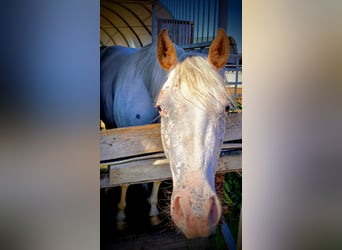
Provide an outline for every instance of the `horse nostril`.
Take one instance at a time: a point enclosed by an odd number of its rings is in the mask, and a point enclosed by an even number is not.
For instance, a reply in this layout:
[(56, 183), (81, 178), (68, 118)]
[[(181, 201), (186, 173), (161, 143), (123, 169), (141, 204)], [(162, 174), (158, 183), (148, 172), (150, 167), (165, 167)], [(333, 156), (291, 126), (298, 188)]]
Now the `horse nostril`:
[(218, 212), (219, 214), (218, 210), (215, 197), (211, 197), (209, 202), (211, 203), (210, 206), (210, 208), (208, 216), (208, 225), (210, 226), (216, 224), (219, 218), (218, 219), (218, 215), (219, 217)]
[(183, 216), (183, 214), (180, 202), (180, 196), (177, 196), (174, 200), (172, 208), (172, 215), (173, 219), (178, 220), (182, 218)]

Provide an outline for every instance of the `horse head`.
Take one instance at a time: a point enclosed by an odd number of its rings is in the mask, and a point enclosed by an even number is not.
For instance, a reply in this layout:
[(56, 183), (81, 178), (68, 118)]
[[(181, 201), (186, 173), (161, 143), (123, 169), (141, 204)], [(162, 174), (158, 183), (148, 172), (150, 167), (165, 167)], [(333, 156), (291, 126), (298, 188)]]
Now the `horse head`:
[(176, 50), (165, 29), (160, 33), (157, 46), (157, 56), (160, 66), (168, 72), (167, 79), (162, 88), (157, 99), (156, 105), (161, 117), (161, 137), (165, 153), (170, 163), (173, 181), (173, 191), (171, 199), (171, 217), (178, 228), (189, 238), (209, 236), (214, 231), (221, 216), (221, 205), (215, 191), (215, 173), (224, 134), (227, 113), (226, 108), (231, 102), (219, 71), (225, 64), (229, 55), (228, 39), (224, 31), (220, 28), (210, 47), (208, 56), (192, 53), (186, 53), (177, 58)]

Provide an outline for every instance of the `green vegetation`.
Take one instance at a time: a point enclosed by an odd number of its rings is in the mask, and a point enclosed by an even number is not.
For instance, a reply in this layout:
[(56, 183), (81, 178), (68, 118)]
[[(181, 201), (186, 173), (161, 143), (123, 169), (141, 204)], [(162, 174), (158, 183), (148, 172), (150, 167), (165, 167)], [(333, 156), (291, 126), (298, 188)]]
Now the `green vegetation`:
[[(231, 232), (231, 233), (236, 245), (237, 243), (239, 224), (240, 214), (242, 202), (242, 176), (240, 172), (230, 172), (225, 174), (224, 186), (223, 195), (223, 205), (222, 203), (223, 211), (223, 215), (226, 222)], [(226, 245), (225, 241), (219, 226), (218, 226), (215, 234), (210, 237), (210, 245), (215, 249), (219, 249), (223, 250), (228, 249)]]
[(225, 175), (224, 189), (223, 196), (223, 205), (228, 205), (228, 210), (225, 216), (226, 221), (230, 229), (235, 242), (237, 242), (239, 223), (240, 214), (242, 203), (242, 177), (241, 173), (237, 172), (230, 172)]

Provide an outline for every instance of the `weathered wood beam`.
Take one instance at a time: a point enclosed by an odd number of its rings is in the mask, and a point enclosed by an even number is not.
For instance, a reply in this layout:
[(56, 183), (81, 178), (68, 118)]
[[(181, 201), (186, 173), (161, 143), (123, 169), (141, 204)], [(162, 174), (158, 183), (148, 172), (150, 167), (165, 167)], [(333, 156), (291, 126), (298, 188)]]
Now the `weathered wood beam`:
[[(149, 182), (157, 180), (171, 179), (172, 175), (169, 167), (169, 163), (164, 154), (160, 136), (160, 124), (148, 125), (104, 130), (100, 132), (100, 162), (109, 165), (109, 172), (106, 174), (101, 174), (101, 188), (113, 187), (125, 184), (135, 184)], [(226, 131), (222, 148), (225, 152), (219, 159), (217, 169), (218, 174), (221, 172), (238, 171), (242, 169), (242, 147), (241, 143), (233, 142), (242, 138), (241, 127), (241, 123), (242, 113), (233, 113), (228, 115)]]
[[(101, 181), (101, 188), (111, 187), (118, 186), (124, 184), (135, 184), (142, 183), (151, 182), (155, 180), (164, 180), (172, 178), (168, 160), (161, 155), (159, 158), (149, 159), (142, 159), (134, 161), (117, 164), (109, 165), (109, 174), (102, 176)], [(241, 149), (236, 151), (233, 151), (226, 156), (219, 158), (217, 169), (216, 173), (223, 173), (233, 171), (237, 171), (241, 170), (242, 157), (242, 153)]]
[[(109, 130), (102, 130), (100, 133), (100, 163), (107, 163), (112, 160), (146, 154), (159, 152), (163, 151), (160, 135), (160, 124), (153, 124), (149, 125), (122, 128), (118, 128)], [(242, 113), (233, 113), (228, 115), (226, 131), (224, 141), (230, 141), (242, 139), (241, 128), (241, 121)]]

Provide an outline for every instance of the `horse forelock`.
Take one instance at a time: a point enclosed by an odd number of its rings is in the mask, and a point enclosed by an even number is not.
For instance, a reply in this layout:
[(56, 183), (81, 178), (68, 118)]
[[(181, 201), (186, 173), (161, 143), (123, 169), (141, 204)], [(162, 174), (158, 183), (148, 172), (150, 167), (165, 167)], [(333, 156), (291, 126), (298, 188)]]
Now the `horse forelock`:
[(180, 62), (175, 66), (168, 76), (170, 81), (179, 88), (184, 98), (189, 101), (197, 105), (199, 105), (210, 113), (214, 112), (216, 114), (222, 113), (226, 106), (232, 103), (231, 98), (227, 91), (222, 77), (214, 66), (210, 64), (205, 56), (199, 56), (198, 53), (188, 53), (180, 58)]

